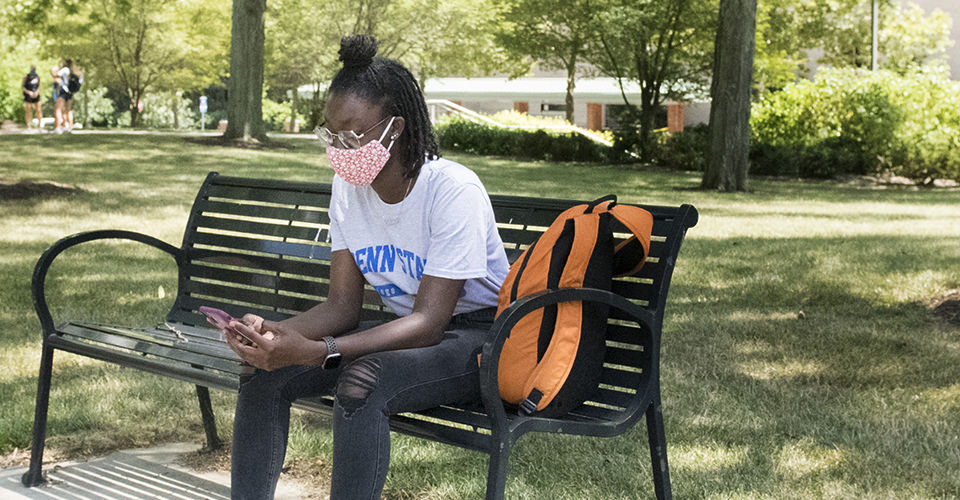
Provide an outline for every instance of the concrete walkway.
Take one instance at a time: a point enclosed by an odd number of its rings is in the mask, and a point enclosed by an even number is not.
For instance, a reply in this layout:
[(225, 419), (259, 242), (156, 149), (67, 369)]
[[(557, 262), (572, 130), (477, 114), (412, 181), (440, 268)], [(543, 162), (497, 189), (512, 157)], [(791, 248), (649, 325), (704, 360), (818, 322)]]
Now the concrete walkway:
[[(87, 129), (77, 128), (72, 131), (63, 135), (114, 135), (118, 134), (127, 135), (168, 135), (202, 137), (219, 137), (224, 133), (214, 130), (210, 130), (203, 132), (196, 130), (175, 130), (129, 129), (116, 128), (112, 129)], [(52, 129), (25, 128), (22, 124), (15, 124), (6, 121), (0, 128), (0, 134), (45, 135), (56, 135)], [(267, 137), (274, 139), (293, 139), (318, 140), (314, 134), (306, 132), (296, 133), (268, 132)]]
[[(176, 443), (145, 449), (122, 450), (108, 456), (81, 462), (68, 462), (44, 466), (48, 484), (32, 488), (25, 488), (20, 481), (26, 468), (0, 470), (0, 499), (7, 500), (42, 499), (57, 500), (94, 499), (98, 500), (133, 499), (225, 500), (230, 498), (229, 471), (196, 472), (178, 463), (180, 455), (197, 451), (201, 446), (191, 443)], [(310, 498), (325, 498), (325, 493), (282, 476), (277, 489), (276, 500), (294, 500)]]

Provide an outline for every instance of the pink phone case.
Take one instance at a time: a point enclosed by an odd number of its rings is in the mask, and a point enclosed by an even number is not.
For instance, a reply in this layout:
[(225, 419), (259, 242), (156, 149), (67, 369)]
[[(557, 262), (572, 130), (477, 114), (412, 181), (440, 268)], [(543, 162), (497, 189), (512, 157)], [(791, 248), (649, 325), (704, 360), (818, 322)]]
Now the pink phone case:
[(208, 322), (225, 333), (242, 336), (248, 343), (256, 345), (256, 341), (245, 335), (240, 331), (229, 326), (230, 321), (234, 321), (234, 318), (224, 311), (217, 308), (206, 306), (200, 306), (199, 311), (207, 316)]
[(200, 306), (199, 308), (200, 312), (207, 316), (209, 322), (218, 328), (225, 331), (232, 331), (233, 329), (229, 327), (229, 321), (235, 320), (229, 314), (222, 310), (216, 308), (205, 306)]

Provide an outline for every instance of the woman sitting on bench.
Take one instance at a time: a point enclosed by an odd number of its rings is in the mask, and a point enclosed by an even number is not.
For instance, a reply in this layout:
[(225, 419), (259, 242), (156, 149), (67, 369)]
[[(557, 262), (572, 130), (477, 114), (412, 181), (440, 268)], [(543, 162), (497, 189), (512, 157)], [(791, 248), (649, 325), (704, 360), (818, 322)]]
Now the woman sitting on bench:
[[(301, 397), (334, 395), (334, 442), (331, 493), (333, 499), (379, 498), (389, 466), (390, 446), (389, 415), (479, 399), (477, 356), (494, 317), (498, 291), (509, 268), (486, 190), (476, 175), (460, 164), (441, 158), (421, 90), (412, 74), (398, 62), (376, 57), (377, 41), (363, 35), (343, 38), (339, 54), (344, 66), (332, 80), (324, 124), (316, 132), (326, 144), (328, 160), (335, 172), (330, 210), (331, 266), (328, 300), (301, 314), (281, 322), (271, 322), (250, 314), (230, 324), (236, 332), (227, 336), (231, 348), (252, 367), (242, 375), (236, 411), (232, 455), (232, 489), (234, 498), (272, 498), (282, 466), (286, 447), (291, 402)], [(365, 282), (370, 284), (399, 318), (385, 323), (359, 322)]]

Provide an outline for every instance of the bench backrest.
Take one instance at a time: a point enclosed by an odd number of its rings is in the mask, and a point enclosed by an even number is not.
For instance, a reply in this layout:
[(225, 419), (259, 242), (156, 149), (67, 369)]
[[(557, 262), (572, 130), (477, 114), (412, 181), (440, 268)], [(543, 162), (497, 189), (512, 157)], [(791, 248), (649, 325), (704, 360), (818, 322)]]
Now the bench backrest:
[[(211, 172), (197, 195), (183, 239), (184, 261), (180, 268), (178, 297), (167, 319), (188, 324), (206, 324), (197, 311), (202, 304), (219, 307), (234, 315), (253, 312), (271, 319), (280, 319), (307, 309), (326, 298), (329, 273), (330, 246), (328, 241), (330, 185), (324, 184), (228, 177)], [(697, 212), (692, 206), (668, 207), (642, 205), (654, 215), (653, 237), (648, 261), (636, 275), (615, 280), (613, 291), (654, 312), (656, 334), (660, 331), (667, 292), (675, 261), (686, 230), (697, 223)], [(580, 202), (575, 201), (492, 195), (491, 199), (500, 233), (511, 262), (545, 230), (560, 212)], [(602, 382), (614, 388), (639, 388), (641, 373), (636, 369), (638, 352), (650, 353), (649, 332), (639, 332), (636, 323), (626, 322), (614, 312), (608, 330), (607, 369)], [(368, 286), (364, 298), (365, 319), (387, 319), (393, 316), (383, 305), (378, 294)], [(619, 398), (613, 393), (606, 404)]]

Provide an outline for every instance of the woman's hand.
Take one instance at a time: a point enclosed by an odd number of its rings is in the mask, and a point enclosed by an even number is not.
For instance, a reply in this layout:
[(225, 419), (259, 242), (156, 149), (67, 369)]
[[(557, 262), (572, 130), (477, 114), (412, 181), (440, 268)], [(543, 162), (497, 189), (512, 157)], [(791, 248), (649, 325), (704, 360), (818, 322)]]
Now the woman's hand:
[[(276, 322), (267, 321), (250, 314), (244, 316), (243, 321), (232, 321), (229, 326), (250, 343), (245, 342), (233, 335), (227, 335), (228, 344), (244, 361), (258, 368), (269, 371), (296, 364), (319, 364), (326, 355), (326, 348), (323, 342), (312, 341), (296, 330)], [(250, 320), (248, 325), (248, 316), (253, 316), (260, 321)]]

